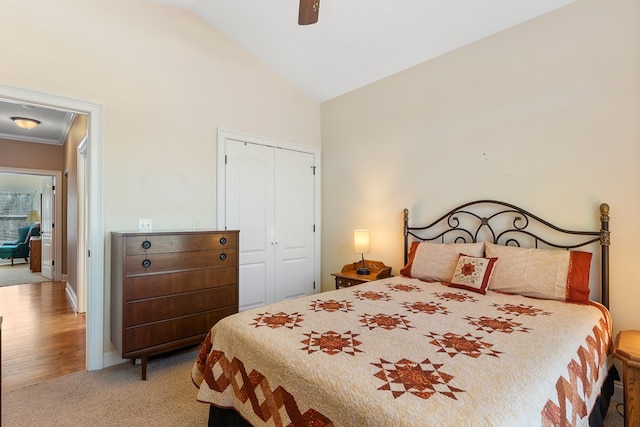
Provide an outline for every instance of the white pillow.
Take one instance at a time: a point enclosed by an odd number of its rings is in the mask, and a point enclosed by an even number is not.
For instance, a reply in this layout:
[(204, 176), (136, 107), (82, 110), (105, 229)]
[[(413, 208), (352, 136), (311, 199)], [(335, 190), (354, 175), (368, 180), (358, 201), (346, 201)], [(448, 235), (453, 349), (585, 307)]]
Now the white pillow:
[(482, 257), (484, 252), (484, 242), (472, 243), (462, 243), (444, 244), (425, 242), (420, 242), (415, 249), (415, 253), (414, 257), (410, 259), (406, 267), (401, 270), (402, 275), (416, 278), (427, 281), (449, 282), (453, 276), (457, 265), (460, 254), (476, 257)]
[(489, 281), (489, 290), (519, 294), (533, 297), (566, 301), (584, 302), (588, 300), (589, 288), (589, 269), (591, 258), (591, 253), (586, 252), (552, 249), (524, 248), (498, 245), (486, 242), (486, 257), (498, 257), (499, 261), (495, 266)]

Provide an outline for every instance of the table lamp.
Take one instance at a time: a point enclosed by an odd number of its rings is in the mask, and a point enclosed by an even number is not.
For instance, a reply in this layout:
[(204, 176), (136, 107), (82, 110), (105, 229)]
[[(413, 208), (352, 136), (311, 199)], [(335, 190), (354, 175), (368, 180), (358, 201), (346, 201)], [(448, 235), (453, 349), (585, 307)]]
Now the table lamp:
[(354, 232), (354, 252), (362, 254), (362, 266), (356, 270), (356, 273), (360, 275), (366, 275), (370, 274), (370, 270), (365, 267), (364, 254), (369, 252), (370, 241), (369, 236), (369, 229), (355, 229)]
[(28, 223), (33, 224), (39, 222), (41, 218), (39, 212), (35, 210), (33, 210), (29, 212), (26, 220)]

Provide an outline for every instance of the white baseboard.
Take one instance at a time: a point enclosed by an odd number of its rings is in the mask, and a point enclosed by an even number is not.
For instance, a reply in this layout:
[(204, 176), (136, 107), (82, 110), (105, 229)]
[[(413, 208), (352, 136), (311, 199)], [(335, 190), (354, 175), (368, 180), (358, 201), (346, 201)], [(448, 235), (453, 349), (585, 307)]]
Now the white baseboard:
[(623, 385), (622, 381), (616, 380), (618, 381), (614, 381), (614, 392), (612, 397), (611, 400), (621, 403), (625, 402), (624, 401), (624, 396)]
[(65, 290), (70, 299), (73, 306), (75, 312), (77, 313), (78, 311), (78, 301), (77, 296), (74, 291), (70, 284), (67, 281), (66, 284)]
[(103, 353), (103, 368), (105, 368), (123, 363), (127, 361), (128, 360), (122, 358), (120, 353), (116, 350), (112, 350)]

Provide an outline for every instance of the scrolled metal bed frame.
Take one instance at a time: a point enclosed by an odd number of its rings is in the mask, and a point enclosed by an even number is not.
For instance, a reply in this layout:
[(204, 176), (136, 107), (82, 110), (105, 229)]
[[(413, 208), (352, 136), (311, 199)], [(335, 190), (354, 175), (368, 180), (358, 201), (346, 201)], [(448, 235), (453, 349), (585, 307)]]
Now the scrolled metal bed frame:
[[(604, 203), (600, 205), (600, 231), (576, 231), (560, 228), (523, 209), (508, 203), (491, 200), (479, 200), (458, 206), (427, 226), (409, 226), (409, 209), (404, 209), (404, 259), (406, 265), (410, 246), (410, 236), (417, 241), (437, 241), (441, 243), (464, 242), (477, 242), (482, 237), (488, 237), (493, 243), (520, 246), (526, 240), (532, 240), (534, 248), (540, 246), (571, 249), (598, 243), (600, 248), (601, 268), (601, 301), (608, 309), (609, 281), (609, 206)], [(620, 378), (613, 366), (603, 387), (601, 396), (589, 416), (590, 426), (602, 426), (614, 387), (613, 381)], [(235, 410), (220, 408), (210, 405), (209, 426), (250, 426)], [(558, 236), (565, 236), (557, 239), (547, 237), (545, 233), (536, 229), (536, 224)], [(569, 243), (565, 241), (572, 237), (576, 240)]]
[[(600, 204), (600, 229), (596, 231), (580, 231), (563, 229), (513, 204), (492, 200), (478, 200), (458, 206), (426, 226), (409, 226), (409, 210), (404, 208), (404, 262), (406, 266), (412, 237), (414, 241), (435, 241), (443, 243), (490, 241), (495, 244), (541, 248), (575, 249), (598, 243), (600, 250), (600, 280), (601, 302), (605, 307), (609, 308), (609, 247), (610, 243), (609, 220), (609, 206), (605, 203)], [(530, 244), (523, 244), (526, 240)]]

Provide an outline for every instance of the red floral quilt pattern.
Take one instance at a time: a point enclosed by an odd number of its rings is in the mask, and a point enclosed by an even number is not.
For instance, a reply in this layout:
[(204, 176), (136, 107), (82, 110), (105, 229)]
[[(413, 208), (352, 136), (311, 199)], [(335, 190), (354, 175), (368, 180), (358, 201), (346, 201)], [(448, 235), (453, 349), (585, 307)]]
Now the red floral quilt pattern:
[(488, 291), (486, 295), (402, 277), (398, 277), (282, 302), (226, 317), (211, 329), (192, 371), (193, 380), (199, 387), (198, 400), (222, 407), (232, 407), (254, 425), (289, 426), (368, 425), (375, 426), (430, 425), (528, 425), (561, 426), (588, 425), (588, 414), (595, 401), (610, 363), (611, 327), (608, 312), (598, 304), (582, 305), (534, 299)]

